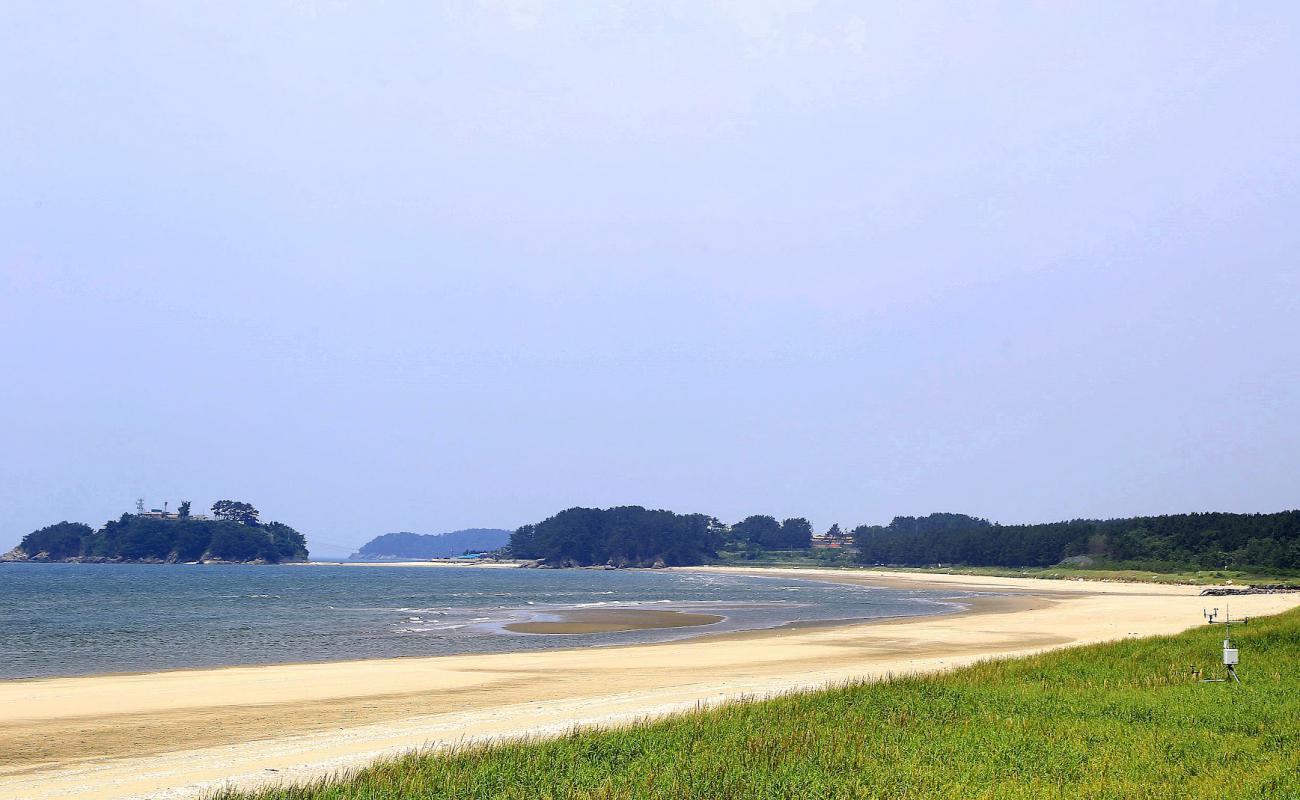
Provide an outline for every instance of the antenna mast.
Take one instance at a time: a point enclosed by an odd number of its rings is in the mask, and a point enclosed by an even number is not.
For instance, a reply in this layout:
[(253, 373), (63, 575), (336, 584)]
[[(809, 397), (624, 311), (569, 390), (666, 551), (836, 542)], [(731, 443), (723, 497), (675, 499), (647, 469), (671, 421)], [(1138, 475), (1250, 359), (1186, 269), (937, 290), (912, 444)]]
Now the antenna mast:
[(1240, 684), (1241, 680), (1234, 669), (1239, 662), (1239, 653), (1237, 648), (1233, 647), (1230, 638), (1230, 625), (1235, 624), (1248, 624), (1250, 618), (1231, 619), (1229, 607), (1225, 604), (1222, 620), (1219, 616), (1219, 608), (1202, 610), (1206, 620), (1211, 625), (1224, 625), (1223, 656), (1223, 664), (1229, 677), (1216, 679), (1205, 678), (1201, 682), (1224, 682), (1231, 681)]

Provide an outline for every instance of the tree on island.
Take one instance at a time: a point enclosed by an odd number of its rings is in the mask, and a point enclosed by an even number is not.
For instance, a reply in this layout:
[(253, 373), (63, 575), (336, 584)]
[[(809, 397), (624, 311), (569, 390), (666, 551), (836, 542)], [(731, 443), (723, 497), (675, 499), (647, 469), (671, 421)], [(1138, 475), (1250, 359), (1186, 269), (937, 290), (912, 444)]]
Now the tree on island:
[(305, 537), (290, 526), (277, 522), (247, 524), (231, 519), (209, 520), (175, 519), (124, 513), (119, 519), (109, 521), (97, 531), (84, 524), (64, 522), (27, 534), (16, 549), (18, 559), (61, 561), (69, 560), (169, 563), (215, 560), (239, 562), (256, 561), (271, 563), (306, 560), (308, 556)]
[(246, 525), (259, 525), (259, 511), (250, 504), (245, 502), (228, 500), (220, 500), (213, 504), (211, 510), (217, 519), (236, 522)]
[(570, 508), (536, 524), (522, 526), (512, 535), (509, 550), (513, 557), (536, 559), (555, 566), (581, 566), (599, 564), (618, 566), (674, 566), (700, 564), (716, 557), (721, 540), (717, 520), (704, 514), (678, 514), (663, 510), (652, 510), (637, 506), (605, 508)]
[(32, 532), (23, 538), (18, 548), (30, 557), (42, 556), (51, 560), (58, 560), (82, 556), (83, 542), (93, 535), (93, 530), (86, 524), (63, 521)]
[(178, 518), (182, 520), (186, 520), (190, 518), (191, 501), (185, 500), (178, 507)]

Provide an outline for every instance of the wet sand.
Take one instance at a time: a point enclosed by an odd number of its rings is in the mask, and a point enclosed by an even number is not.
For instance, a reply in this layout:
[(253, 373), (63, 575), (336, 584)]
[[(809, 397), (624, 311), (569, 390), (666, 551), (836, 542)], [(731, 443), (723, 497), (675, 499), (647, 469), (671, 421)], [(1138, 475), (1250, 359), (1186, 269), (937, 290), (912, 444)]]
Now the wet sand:
[(536, 634), (588, 634), (703, 626), (719, 623), (725, 618), (719, 615), (691, 613), (667, 610), (613, 609), (585, 609), (551, 612), (545, 615), (556, 619), (530, 621), (506, 624), (504, 628), (512, 632)]
[[(7, 800), (50, 798), (121, 798), (161, 793), (170, 798), (196, 797), (229, 781), (247, 787), (275, 780), (314, 778), (412, 748), (531, 734), (561, 733), (576, 724), (615, 724), (739, 698), (897, 674), (941, 671), (991, 657), (1018, 656), (1069, 645), (1176, 632), (1202, 623), (1199, 587), (1116, 584), (825, 570), (750, 570), (756, 574), (997, 593), (972, 599), (966, 613), (709, 635), (671, 643), (530, 652), (190, 670), (76, 678), (0, 681), (0, 798)], [(1298, 595), (1258, 595), (1233, 598), (1234, 613), (1261, 615), (1300, 606)]]

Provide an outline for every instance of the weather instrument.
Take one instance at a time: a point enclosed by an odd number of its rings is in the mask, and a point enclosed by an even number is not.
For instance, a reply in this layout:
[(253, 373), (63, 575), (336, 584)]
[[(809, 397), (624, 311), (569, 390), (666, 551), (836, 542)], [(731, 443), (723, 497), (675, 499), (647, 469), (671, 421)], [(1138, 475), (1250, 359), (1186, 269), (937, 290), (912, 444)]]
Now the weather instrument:
[(1201, 682), (1229, 682), (1242, 683), (1236, 672), (1236, 667), (1239, 661), (1239, 653), (1237, 648), (1232, 645), (1230, 638), (1230, 627), (1235, 624), (1240, 625), (1248, 624), (1250, 618), (1231, 618), (1229, 609), (1226, 605), (1221, 618), (1219, 608), (1202, 610), (1208, 625), (1224, 625), (1223, 656), (1223, 664), (1227, 677), (1218, 678), (1212, 677), (1203, 678)]

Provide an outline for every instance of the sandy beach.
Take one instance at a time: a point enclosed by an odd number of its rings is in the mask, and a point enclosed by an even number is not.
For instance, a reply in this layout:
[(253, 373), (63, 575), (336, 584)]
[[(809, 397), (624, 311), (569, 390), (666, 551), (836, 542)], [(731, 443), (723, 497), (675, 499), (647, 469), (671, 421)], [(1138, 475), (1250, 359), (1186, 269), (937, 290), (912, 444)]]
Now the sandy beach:
[[(742, 697), (815, 687), (832, 682), (947, 669), (984, 659), (1121, 638), (1173, 633), (1202, 624), (1201, 608), (1223, 604), (1223, 598), (1199, 598), (1199, 587), (1000, 578), (865, 571), (754, 569), (754, 573), (906, 588), (988, 592), (961, 614), (714, 635), (663, 644), (514, 653), (243, 667), (0, 682), (0, 799), (167, 797), (195, 797), (227, 782), (243, 785), (315, 777), (414, 747), (565, 730), (579, 724), (614, 724)], [(1300, 606), (1300, 593), (1232, 597), (1233, 615), (1264, 615)], [(560, 625), (692, 624), (708, 630), (705, 620), (608, 620), (586, 617), (557, 620)]]

